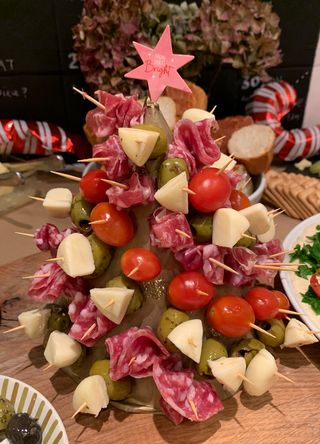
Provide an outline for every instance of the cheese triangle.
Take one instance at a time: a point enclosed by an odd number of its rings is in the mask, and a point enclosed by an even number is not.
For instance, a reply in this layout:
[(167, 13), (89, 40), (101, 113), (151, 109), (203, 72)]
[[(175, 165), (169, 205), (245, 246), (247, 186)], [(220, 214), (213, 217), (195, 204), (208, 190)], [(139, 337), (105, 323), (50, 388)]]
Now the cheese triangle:
[(184, 322), (177, 326), (169, 333), (168, 338), (181, 352), (197, 363), (199, 363), (201, 354), (202, 347), (203, 331), (203, 327), (202, 323), (200, 319), (193, 319)]
[(222, 208), (217, 210), (214, 214), (213, 218), (212, 239), (212, 243), (218, 246), (232, 248), (241, 238), (243, 234), (248, 230), (249, 226), (249, 222), (246, 217), (239, 212), (231, 208)]
[(186, 214), (188, 213), (188, 193), (183, 189), (188, 187), (188, 182), (186, 172), (183, 172), (170, 180), (156, 192), (154, 196), (157, 201), (165, 208), (172, 211), (176, 212), (180, 212)]
[(159, 137), (159, 133), (158, 132), (135, 128), (119, 128), (118, 132), (120, 140), (121, 145), (124, 151), (128, 157), (134, 164), (138, 166), (142, 166), (146, 163), (150, 156), (156, 144)]
[(285, 333), (285, 337), (283, 347), (293, 348), (300, 347), (300, 346), (312, 344), (318, 342), (318, 339), (312, 334), (308, 333), (309, 331), (308, 327), (302, 322), (292, 317), (286, 327)]
[(214, 377), (223, 385), (224, 389), (228, 390), (231, 393), (235, 393), (239, 388), (243, 381), (242, 376), (244, 376), (246, 371), (246, 363), (243, 357), (222, 357), (214, 361), (208, 360), (208, 364)]
[(59, 263), (60, 266), (66, 274), (72, 277), (85, 276), (92, 274), (95, 270), (93, 254), (89, 240), (83, 235), (79, 233), (73, 233), (62, 240), (57, 251), (57, 257), (62, 259)]
[(91, 299), (101, 313), (116, 324), (120, 324), (125, 315), (130, 302), (134, 293), (134, 290), (121, 287), (112, 287), (108, 288), (95, 288), (90, 290)]

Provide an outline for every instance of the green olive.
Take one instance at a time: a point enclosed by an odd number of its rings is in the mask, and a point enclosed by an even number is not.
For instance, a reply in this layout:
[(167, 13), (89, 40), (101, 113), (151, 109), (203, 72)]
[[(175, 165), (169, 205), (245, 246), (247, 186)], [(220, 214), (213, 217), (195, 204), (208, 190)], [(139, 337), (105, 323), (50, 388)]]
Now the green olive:
[(198, 242), (206, 242), (210, 241), (211, 243), (212, 235), (212, 226), (213, 216), (211, 215), (196, 215), (190, 218), (190, 224), (193, 228), (195, 232), (195, 237)]
[(200, 375), (212, 375), (212, 374), (207, 362), (209, 360), (214, 360), (218, 359), (222, 357), (228, 357), (227, 350), (223, 343), (220, 342), (215, 339), (210, 338), (204, 341), (202, 347), (201, 355), (199, 364), (197, 364), (197, 370)]
[(158, 178), (158, 188), (160, 188), (165, 185), (168, 181), (179, 175), (181, 173), (185, 171), (188, 177), (188, 168), (186, 163), (184, 159), (178, 158), (171, 158), (163, 161), (159, 169)]
[(130, 314), (136, 311), (142, 306), (143, 300), (143, 295), (139, 287), (136, 283), (129, 279), (123, 276), (119, 275), (107, 282), (106, 286), (109, 287), (121, 287), (130, 289), (134, 290), (134, 293), (131, 300), (126, 312), (126, 314)]
[(132, 389), (131, 378), (129, 377), (122, 378), (121, 380), (115, 381), (112, 380), (109, 375), (110, 361), (108, 359), (95, 361), (91, 367), (89, 372), (90, 376), (95, 375), (99, 375), (103, 377), (105, 381), (107, 387), (107, 391), (110, 399), (115, 401), (119, 401), (124, 399), (128, 397)]
[(233, 345), (230, 350), (230, 356), (233, 357), (244, 357), (246, 362), (247, 367), (251, 361), (256, 354), (262, 349), (266, 347), (265, 346), (264, 344), (258, 340), (254, 338), (249, 338), (251, 339), (244, 339), (242, 340), (238, 343)]
[[(256, 243), (256, 238), (251, 232), (247, 231), (244, 233), (249, 236), (251, 236), (251, 238), (249, 237), (244, 237), (246, 236), (241, 237), (239, 241), (236, 244), (236, 246), (240, 246), (249, 248), (250, 247), (254, 246)], [(253, 238), (255, 239), (252, 239)]]
[(8, 400), (4, 398), (0, 397), (0, 431), (2, 431), (6, 429), (8, 423), (12, 417), (15, 413), (14, 407), (12, 403)]
[(90, 275), (85, 277), (90, 279), (95, 278), (101, 275), (108, 267), (111, 261), (112, 256), (111, 255), (111, 248), (97, 237), (93, 232), (87, 239), (89, 240), (91, 247), (93, 255), (95, 267), (95, 272)]
[(281, 319), (272, 319), (259, 324), (265, 330), (275, 336), (275, 339), (261, 332), (257, 332), (260, 341), (269, 346), (274, 347), (280, 346), (284, 342), (285, 330), (285, 325)]
[(70, 216), (72, 221), (80, 230), (84, 234), (89, 234), (92, 230), (89, 224), (90, 220), (90, 215), (93, 205), (84, 200), (80, 193), (77, 193), (74, 197), (72, 202)]
[(178, 350), (167, 337), (172, 330), (179, 325), (184, 322), (189, 320), (191, 318), (187, 314), (181, 311), (172, 308), (168, 308), (162, 315), (159, 322), (157, 330), (157, 335), (161, 341), (170, 352), (177, 352)]
[(43, 345), (46, 346), (48, 339), (50, 335), (53, 331), (57, 330), (61, 332), (68, 333), (71, 327), (71, 321), (68, 314), (68, 307), (56, 304), (49, 304), (46, 308), (51, 308), (51, 313), (48, 319), (46, 333), (45, 333)]
[(168, 142), (167, 141), (167, 137), (166, 133), (164, 129), (158, 126), (151, 124), (143, 123), (145, 124), (139, 124), (134, 126), (134, 128), (137, 128), (145, 130), (157, 132), (159, 133), (159, 137), (153, 150), (150, 156), (151, 160), (163, 154), (167, 151)]

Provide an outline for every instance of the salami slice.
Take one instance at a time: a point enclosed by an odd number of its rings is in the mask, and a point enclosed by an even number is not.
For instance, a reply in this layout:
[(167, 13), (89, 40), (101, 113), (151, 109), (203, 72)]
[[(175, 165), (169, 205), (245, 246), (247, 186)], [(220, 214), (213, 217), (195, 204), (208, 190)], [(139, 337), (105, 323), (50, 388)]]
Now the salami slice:
[(48, 223), (44, 224), (35, 231), (34, 237), (36, 245), (41, 251), (46, 251), (50, 250), (52, 256), (55, 256), (58, 247), (62, 240), (69, 235), (77, 231), (73, 228), (68, 228), (60, 232), (58, 228), (52, 224)]
[[(182, 416), (192, 421), (205, 421), (216, 414), (223, 409), (223, 405), (213, 387), (208, 382), (195, 380), (193, 372), (190, 370), (183, 369), (179, 355), (172, 355), (168, 357), (157, 358), (153, 365), (153, 377), (156, 385), (164, 401), (175, 411)], [(169, 410), (170, 419), (173, 419), (171, 412)]]
[(129, 375), (136, 378), (142, 378), (152, 376), (152, 368), (153, 364), (158, 357), (168, 356), (169, 352), (157, 338), (150, 327), (141, 328), (133, 327), (125, 332), (106, 339), (106, 347), (110, 357), (110, 377), (114, 380), (118, 380)]
[(117, 186), (111, 186), (106, 192), (109, 202), (121, 208), (129, 208), (134, 205), (145, 205), (149, 203), (153, 202), (154, 198), (155, 188), (154, 183), (151, 177), (147, 176), (139, 176), (138, 173), (133, 173), (131, 177), (127, 180), (122, 182), (127, 185), (129, 189), (125, 190)]
[(181, 251), (176, 252), (175, 254), (175, 258), (183, 267), (185, 271), (194, 271), (198, 270), (203, 267), (203, 245), (196, 245)]
[(184, 417), (170, 406), (162, 397), (159, 402), (160, 404), (161, 409), (166, 416), (176, 425), (179, 425), (184, 419)]

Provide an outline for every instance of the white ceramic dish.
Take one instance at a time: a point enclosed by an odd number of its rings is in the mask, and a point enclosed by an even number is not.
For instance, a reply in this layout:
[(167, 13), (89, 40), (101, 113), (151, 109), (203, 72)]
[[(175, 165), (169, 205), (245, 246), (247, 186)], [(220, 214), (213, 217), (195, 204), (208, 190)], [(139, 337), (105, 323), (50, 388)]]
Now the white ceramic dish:
[[(284, 250), (290, 250), (295, 247), (298, 238), (306, 228), (310, 227), (315, 224), (320, 224), (320, 212), (319, 214), (312, 216), (298, 224), (294, 229), (289, 232), (285, 239), (283, 243)], [(291, 278), (292, 272), (285, 271), (281, 271), (280, 274), (281, 281), (287, 295), (292, 305), (296, 311), (300, 312), (304, 312), (304, 307), (298, 297), (298, 294), (295, 288)], [(307, 315), (301, 317), (304, 323), (312, 330), (319, 330), (319, 325), (317, 325)], [(287, 254), (283, 262), (289, 261), (289, 257)], [(320, 336), (319, 334), (315, 336), (317, 336), (320, 341)], [(319, 322), (320, 325), (320, 319)]]
[(42, 444), (69, 444), (69, 442), (64, 425), (57, 412), (48, 400), (39, 392), (37, 390), (21, 381), (15, 379), (4, 375), (0, 375), (0, 396), (13, 402), (16, 413), (27, 413), (32, 417), (36, 418), (42, 430), (43, 435)]

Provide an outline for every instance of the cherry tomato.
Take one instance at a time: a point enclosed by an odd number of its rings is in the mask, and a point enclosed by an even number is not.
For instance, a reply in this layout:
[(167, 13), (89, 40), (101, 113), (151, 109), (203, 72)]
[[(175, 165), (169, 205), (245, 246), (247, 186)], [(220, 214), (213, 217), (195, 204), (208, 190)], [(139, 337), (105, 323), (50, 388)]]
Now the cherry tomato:
[(231, 191), (230, 197), (231, 207), (236, 210), (239, 211), (252, 205), (249, 199), (242, 191), (235, 189)]
[(274, 294), (273, 292), (265, 288), (261, 287), (252, 288), (246, 295), (245, 300), (252, 306), (256, 320), (268, 320), (274, 318), (278, 314), (279, 306), (278, 298)]
[(310, 285), (312, 289), (318, 298), (320, 298), (320, 271), (318, 270), (317, 272), (312, 275), (310, 281)]
[(195, 310), (205, 307), (211, 300), (215, 293), (215, 288), (213, 284), (208, 281), (202, 273), (193, 271), (195, 272), (184, 272), (177, 275), (171, 282), (168, 289), (168, 301), (175, 308), (188, 311)]
[(97, 204), (100, 202), (106, 201), (106, 190), (111, 186), (101, 180), (102, 179), (108, 179), (107, 175), (105, 171), (97, 169), (90, 172), (83, 176), (80, 182), (80, 192), (85, 200), (91, 203)]
[(133, 280), (138, 281), (148, 281), (158, 276), (161, 271), (161, 265), (160, 261), (156, 255), (150, 251), (146, 249), (142, 248), (130, 248), (122, 255), (121, 260), (121, 268), (123, 273), (128, 277)]
[[(277, 290), (273, 290), (272, 292), (276, 297), (278, 299), (279, 305), (279, 309), (283, 309), (287, 310), (290, 308), (290, 304), (288, 299), (286, 295), (282, 292)], [(279, 319), (282, 319), (286, 317), (286, 314), (279, 311), (275, 317)]]
[(107, 244), (113, 246), (124, 246), (131, 240), (134, 234), (134, 229), (132, 221), (126, 211), (117, 209), (115, 205), (105, 202), (101, 202), (94, 207), (91, 212), (90, 217), (90, 222), (105, 220), (105, 223), (91, 225), (93, 230), (98, 238)]
[(250, 324), (255, 322), (255, 316), (252, 307), (242, 298), (238, 296), (227, 294), (213, 301), (209, 306), (207, 312), (207, 319), (209, 324), (218, 332), (228, 337), (235, 337), (242, 336), (249, 332), (251, 328)]
[(210, 213), (222, 207), (229, 198), (231, 191), (231, 186), (228, 176), (223, 172), (219, 172), (219, 170), (215, 168), (206, 168), (201, 170), (193, 176), (187, 187), (196, 193), (195, 195), (191, 194), (188, 196), (193, 207), (199, 211), (205, 213)]

